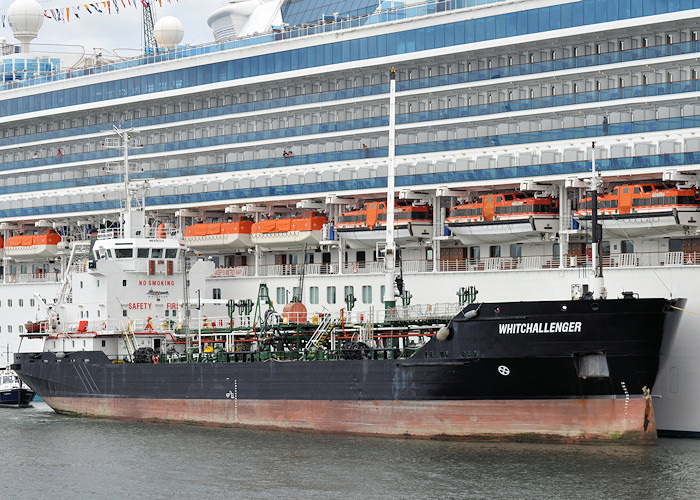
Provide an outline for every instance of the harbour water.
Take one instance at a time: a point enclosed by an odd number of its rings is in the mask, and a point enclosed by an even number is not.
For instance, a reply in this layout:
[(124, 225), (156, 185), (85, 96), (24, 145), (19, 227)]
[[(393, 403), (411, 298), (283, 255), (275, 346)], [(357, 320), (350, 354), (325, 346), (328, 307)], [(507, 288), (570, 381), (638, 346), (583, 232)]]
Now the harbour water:
[(649, 447), (544, 445), (456, 442), (374, 438), (129, 422), (58, 416), (42, 401), (27, 409), (0, 409), (2, 497), (8, 499), (89, 498), (246, 498), (265, 499), (292, 498), (355, 499), (378, 498), (426, 498), (455, 499), (470, 498), (661, 499), (697, 498), (700, 487), (700, 439), (661, 439), (658, 446)]

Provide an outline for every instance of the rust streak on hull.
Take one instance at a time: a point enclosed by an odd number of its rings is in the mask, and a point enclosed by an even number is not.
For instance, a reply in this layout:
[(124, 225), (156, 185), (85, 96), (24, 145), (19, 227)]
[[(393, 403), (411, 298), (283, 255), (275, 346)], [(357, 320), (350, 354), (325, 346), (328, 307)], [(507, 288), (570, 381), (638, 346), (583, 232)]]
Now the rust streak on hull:
[(657, 440), (656, 427), (651, 400), (643, 398), (620, 399), (515, 400), (441, 401), (329, 401), (307, 400), (221, 400), (46, 397), (45, 401), (57, 412), (87, 416), (150, 421), (174, 422), (238, 427), (419, 438), (443, 438), (484, 441), (526, 441), (533, 442), (654, 444)]

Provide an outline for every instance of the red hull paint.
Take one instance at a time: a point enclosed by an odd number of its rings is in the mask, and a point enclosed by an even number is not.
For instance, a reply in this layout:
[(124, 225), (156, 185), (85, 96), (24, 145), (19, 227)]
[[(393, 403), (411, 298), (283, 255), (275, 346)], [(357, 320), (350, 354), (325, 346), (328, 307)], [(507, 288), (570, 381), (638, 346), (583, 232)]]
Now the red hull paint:
[(452, 401), (363, 401), (271, 400), (199, 400), (51, 397), (44, 400), (57, 412), (97, 417), (190, 423), (212, 425), (336, 433), (424, 438), (449, 438), (486, 441), (530, 441), (574, 443), (599, 442), (654, 444), (657, 439), (653, 408), (650, 399), (639, 398), (629, 399), (507, 400)]

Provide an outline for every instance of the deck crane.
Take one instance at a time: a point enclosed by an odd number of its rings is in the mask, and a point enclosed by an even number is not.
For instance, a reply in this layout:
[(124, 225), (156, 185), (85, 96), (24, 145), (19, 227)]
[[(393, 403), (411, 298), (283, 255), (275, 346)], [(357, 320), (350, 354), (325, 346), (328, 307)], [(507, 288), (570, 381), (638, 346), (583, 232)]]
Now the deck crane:
[(154, 54), (156, 50), (157, 44), (154, 33), (154, 15), (151, 6), (151, 0), (142, 0), (142, 21), (144, 40), (144, 54)]

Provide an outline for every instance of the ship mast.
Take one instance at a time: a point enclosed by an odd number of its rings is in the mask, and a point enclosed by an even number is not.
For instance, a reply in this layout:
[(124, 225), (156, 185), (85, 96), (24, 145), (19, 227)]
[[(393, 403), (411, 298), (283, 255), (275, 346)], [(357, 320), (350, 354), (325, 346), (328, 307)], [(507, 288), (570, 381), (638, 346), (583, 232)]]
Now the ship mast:
[(119, 128), (115, 126), (113, 131), (120, 139), (106, 139), (103, 146), (112, 149), (121, 149), (123, 157), (122, 165), (114, 170), (122, 172), (124, 177), (123, 188), (124, 204), (120, 215), (124, 237), (128, 237), (146, 236), (143, 232), (146, 223), (144, 201), (138, 196), (137, 192), (140, 188), (134, 188), (130, 185), (129, 172), (129, 148), (132, 144), (133, 140), (130, 135), (132, 131)]
[(396, 260), (394, 236), (395, 198), (395, 96), (396, 75), (395, 70), (392, 66), (390, 73), (389, 122), (388, 155), (387, 184), (387, 198), (386, 207), (387, 211), (386, 228), (385, 265), (385, 288), (384, 301), (386, 310), (392, 309), (396, 306), (395, 295), (395, 264)]
[(598, 190), (601, 184), (600, 174), (596, 172), (595, 153), (595, 141), (592, 144), (592, 175), (590, 184), (591, 204), (591, 222), (592, 244), (591, 248), (592, 258), (592, 273), (591, 280), (592, 298), (595, 300), (604, 299), (607, 294), (604, 286), (603, 275), (602, 261), (600, 253), (600, 242), (602, 238), (602, 227), (598, 222), (598, 201), (597, 203)]

